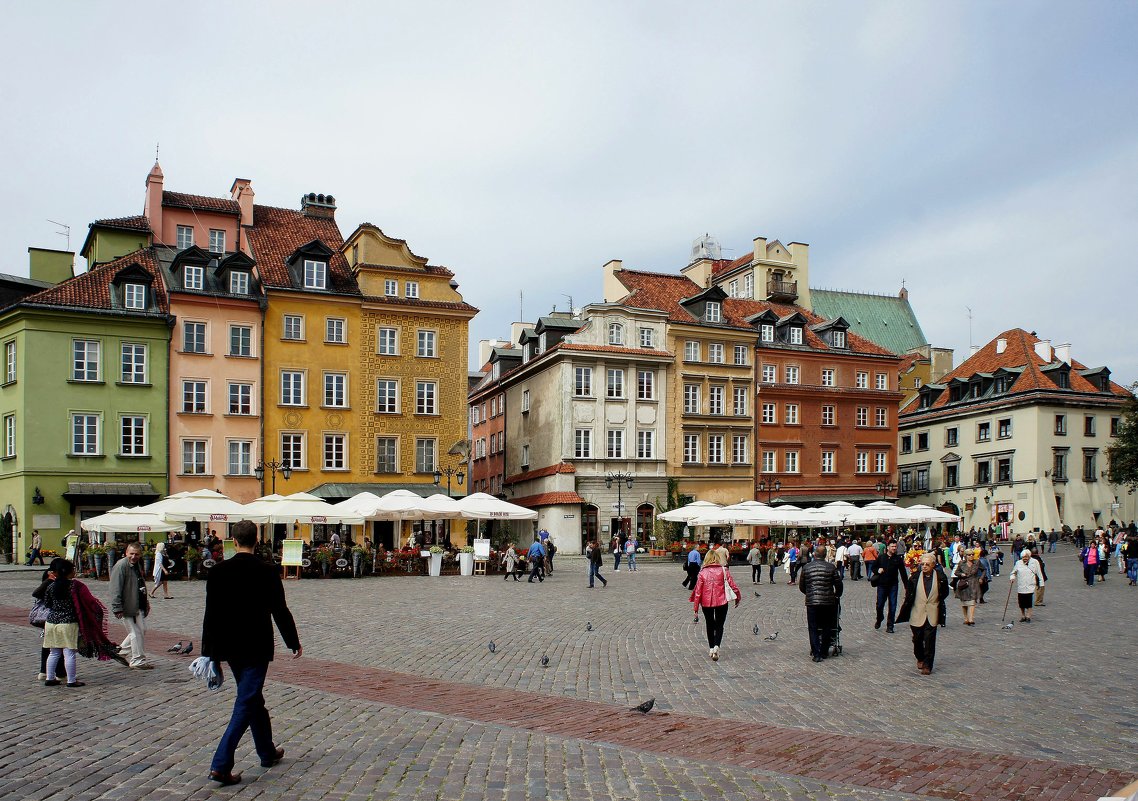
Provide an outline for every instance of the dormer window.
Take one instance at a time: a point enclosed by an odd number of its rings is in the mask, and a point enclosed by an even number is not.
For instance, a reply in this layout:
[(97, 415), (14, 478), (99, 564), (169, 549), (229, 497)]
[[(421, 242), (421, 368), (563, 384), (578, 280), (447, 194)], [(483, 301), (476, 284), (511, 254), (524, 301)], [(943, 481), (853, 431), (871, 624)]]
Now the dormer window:
[(128, 309), (143, 310), (146, 308), (146, 289), (145, 285), (137, 283), (128, 283), (124, 285), (124, 307)]
[(802, 345), (803, 341), (803, 329), (799, 326), (790, 326), (788, 336), (790, 344)]
[(209, 252), (219, 254), (225, 253), (226, 247), (226, 231), (217, 229), (210, 229), (209, 234)]
[(624, 331), (623, 326), (619, 323), (610, 323), (608, 327), (608, 341), (609, 345), (620, 346), (624, 344), (624, 339), (623, 335)]
[(775, 326), (772, 324), (762, 324), (760, 331), (760, 337), (762, 342), (770, 343), (775, 341)]
[(832, 341), (833, 347), (843, 349), (847, 347), (846, 338), (846, 331), (836, 330), (832, 334)]
[(710, 301), (706, 303), (705, 312), (705, 321), (711, 323), (718, 323), (722, 321), (721, 304), (722, 303)]
[(307, 289), (317, 289), (322, 290), (327, 288), (327, 262), (316, 260), (304, 259), (304, 287)]
[(1058, 371), (1055, 377), (1056, 385), (1060, 388), (1065, 389), (1069, 388), (1069, 374), (1065, 371)]
[(204, 265), (199, 265), (187, 264), (184, 269), (183, 285), (185, 289), (192, 290), (202, 290), (204, 283)]
[(994, 394), (1004, 394), (1010, 389), (1011, 379), (1007, 376), (1000, 376), (995, 379), (994, 386)]
[(250, 287), (250, 273), (242, 271), (234, 271), (230, 273), (229, 290), (231, 294), (240, 295), (248, 295)]

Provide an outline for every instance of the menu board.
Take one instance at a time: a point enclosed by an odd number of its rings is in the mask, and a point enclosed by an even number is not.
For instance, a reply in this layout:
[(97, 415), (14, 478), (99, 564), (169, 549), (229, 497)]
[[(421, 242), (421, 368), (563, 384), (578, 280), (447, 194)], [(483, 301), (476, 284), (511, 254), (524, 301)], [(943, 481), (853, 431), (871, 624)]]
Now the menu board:
[(488, 539), (476, 538), (473, 543), (474, 551), (474, 558), (478, 560), (488, 560), (490, 556), (490, 540)]
[(303, 547), (304, 541), (301, 539), (286, 539), (282, 541), (282, 566), (301, 566), (303, 558)]

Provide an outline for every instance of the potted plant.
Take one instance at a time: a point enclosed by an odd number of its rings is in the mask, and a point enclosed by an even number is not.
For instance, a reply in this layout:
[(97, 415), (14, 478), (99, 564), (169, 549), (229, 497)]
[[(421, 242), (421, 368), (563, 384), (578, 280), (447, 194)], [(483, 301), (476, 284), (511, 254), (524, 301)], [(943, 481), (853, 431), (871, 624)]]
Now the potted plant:
[(153, 570), (155, 554), (155, 549), (153, 545), (148, 544), (143, 546), (144, 575), (149, 576), (153, 574)]
[(196, 548), (192, 547), (187, 547), (184, 555), (184, 559), (186, 564), (186, 574), (187, 580), (193, 579), (197, 563), (200, 558), (200, 554)]
[(458, 555), (459, 559), (460, 575), (465, 576), (469, 576), (473, 575), (474, 550), (473, 546), (463, 546), (460, 550)]
[(352, 566), (353, 570), (352, 573), (353, 577), (358, 577), (362, 576), (363, 568), (363, 562), (369, 555), (368, 549), (356, 544), (351, 551)]
[(100, 545), (93, 545), (88, 548), (87, 553), (96, 578), (100, 577), (102, 573), (107, 554), (106, 548)]
[(113, 568), (115, 563), (119, 557), (119, 550), (115, 542), (111, 541), (105, 545), (105, 552), (107, 563), (108, 574)]
[(329, 574), (332, 560), (332, 553), (329, 546), (322, 545), (312, 550), (312, 557), (319, 567), (320, 572), (323, 577), (327, 578)]
[(430, 555), (429, 572), (429, 576), (437, 577), (441, 575), (442, 564), (445, 551), (441, 546), (435, 545), (429, 548)]

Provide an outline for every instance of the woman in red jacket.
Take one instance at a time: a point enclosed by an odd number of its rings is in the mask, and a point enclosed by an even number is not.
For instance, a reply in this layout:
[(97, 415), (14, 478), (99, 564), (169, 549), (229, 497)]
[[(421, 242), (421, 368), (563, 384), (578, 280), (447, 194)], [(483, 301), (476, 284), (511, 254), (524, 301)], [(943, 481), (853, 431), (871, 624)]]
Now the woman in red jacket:
[(726, 566), (721, 550), (711, 548), (705, 557), (694, 588), (689, 599), (693, 604), (697, 616), (702, 606), (706, 626), (709, 649), (709, 655), (713, 661), (718, 661), (724, 626), (729, 603), (732, 599), (737, 608), (742, 594)]

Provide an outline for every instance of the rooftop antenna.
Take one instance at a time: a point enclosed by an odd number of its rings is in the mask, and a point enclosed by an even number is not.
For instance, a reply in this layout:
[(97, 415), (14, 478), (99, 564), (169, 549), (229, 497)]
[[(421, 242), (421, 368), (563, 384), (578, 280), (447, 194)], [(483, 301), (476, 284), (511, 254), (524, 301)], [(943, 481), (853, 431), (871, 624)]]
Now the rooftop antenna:
[(572, 295), (562, 293), (562, 296), (567, 298), (569, 302), (568, 307), (569, 312), (571, 317), (573, 315), (575, 307), (574, 307)]
[(156, 164), (159, 160), (159, 155), (160, 143), (156, 141), (156, 154), (155, 156)]
[(70, 226), (66, 224), (48, 219), (46, 221), (63, 229), (62, 231), (57, 231), (56, 234), (65, 237), (67, 243), (66, 250), (70, 252)]
[(524, 293), (519, 289), (519, 321), (524, 321)]
[(972, 325), (973, 315), (971, 307), (966, 307), (967, 311), (967, 315), (969, 323), (969, 346), (971, 350), (973, 343)]

